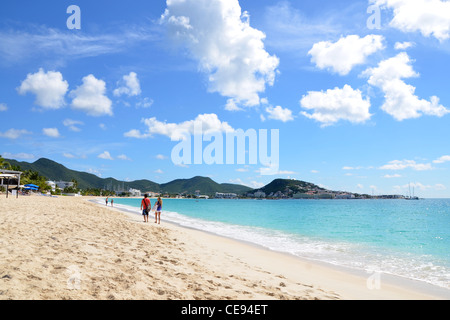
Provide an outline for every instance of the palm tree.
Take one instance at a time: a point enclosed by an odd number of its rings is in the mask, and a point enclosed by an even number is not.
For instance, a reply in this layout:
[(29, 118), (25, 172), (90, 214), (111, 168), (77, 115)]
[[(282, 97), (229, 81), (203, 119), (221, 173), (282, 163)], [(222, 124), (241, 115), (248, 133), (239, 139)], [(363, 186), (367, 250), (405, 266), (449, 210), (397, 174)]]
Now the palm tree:
[(73, 179), (70, 181), (74, 183), (73, 188), (76, 189), (77, 189), (78, 185), (78, 183), (76, 179)]
[(9, 162), (7, 162), (0, 154), (0, 169), (9, 169), (11, 167)]

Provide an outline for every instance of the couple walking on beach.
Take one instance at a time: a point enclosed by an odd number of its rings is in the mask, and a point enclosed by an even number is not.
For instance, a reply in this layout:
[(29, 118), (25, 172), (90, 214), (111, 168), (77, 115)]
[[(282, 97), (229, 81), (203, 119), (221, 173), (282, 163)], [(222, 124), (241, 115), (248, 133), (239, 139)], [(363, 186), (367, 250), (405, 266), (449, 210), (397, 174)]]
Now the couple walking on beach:
[[(146, 193), (143, 198), (141, 202), (141, 206), (140, 209), (142, 210), (142, 214), (144, 218), (144, 222), (148, 222), (148, 217), (151, 210), (151, 202)], [(161, 224), (160, 223), (160, 218), (162, 207), (162, 200), (159, 196), (155, 204), (156, 209), (155, 212), (155, 223)]]

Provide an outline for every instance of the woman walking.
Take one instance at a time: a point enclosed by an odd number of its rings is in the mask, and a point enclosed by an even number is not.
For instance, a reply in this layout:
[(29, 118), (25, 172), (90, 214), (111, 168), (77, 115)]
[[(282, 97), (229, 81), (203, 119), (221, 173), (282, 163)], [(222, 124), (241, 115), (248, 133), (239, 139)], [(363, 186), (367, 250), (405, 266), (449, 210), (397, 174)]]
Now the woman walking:
[(157, 206), (155, 213), (155, 223), (161, 224), (160, 223), (160, 218), (162, 207), (162, 200), (159, 196), (156, 203), (156, 207)]

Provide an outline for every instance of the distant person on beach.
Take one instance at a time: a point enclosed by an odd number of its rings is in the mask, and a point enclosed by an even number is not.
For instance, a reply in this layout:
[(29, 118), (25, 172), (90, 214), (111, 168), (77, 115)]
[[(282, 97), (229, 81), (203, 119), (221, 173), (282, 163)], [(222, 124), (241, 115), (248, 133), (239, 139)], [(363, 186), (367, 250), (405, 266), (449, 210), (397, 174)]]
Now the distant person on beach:
[(113, 205), (114, 199), (111, 199), (111, 205), (113, 208)]
[(148, 200), (148, 195), (146, 194), (145, 193), (144, 198), (141, 202), (141, 206), (140, 209), (142, 210), (142, 214), (144, 218), (144, 222), (148, 222), (148, 217), (151, 207), (151, 202), (149, 198)]
[(108, 204), (108, 196), (105, 200), (106, 202), (106, 207)]
[(158, 219), (158, 224), (160, 224), (160, 218), (162, 207), (162, 200), (159, 196), (156, 203), (156, 207), (157, 206), (155, 213), (155, 223), (156, 223)]

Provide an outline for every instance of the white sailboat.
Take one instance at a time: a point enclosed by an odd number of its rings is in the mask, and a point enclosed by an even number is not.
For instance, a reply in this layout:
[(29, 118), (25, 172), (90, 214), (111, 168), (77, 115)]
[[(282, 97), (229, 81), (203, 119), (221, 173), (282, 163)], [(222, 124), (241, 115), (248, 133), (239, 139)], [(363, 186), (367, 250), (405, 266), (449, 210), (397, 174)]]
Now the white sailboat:
[(414, 196), (414, 185), (413, 188), (413, 193), (411, 197), (411, 187), (409, 182), (409, 196), (404, 199), (409, 200), (418, 200), (420, 199), (416, 196)]

